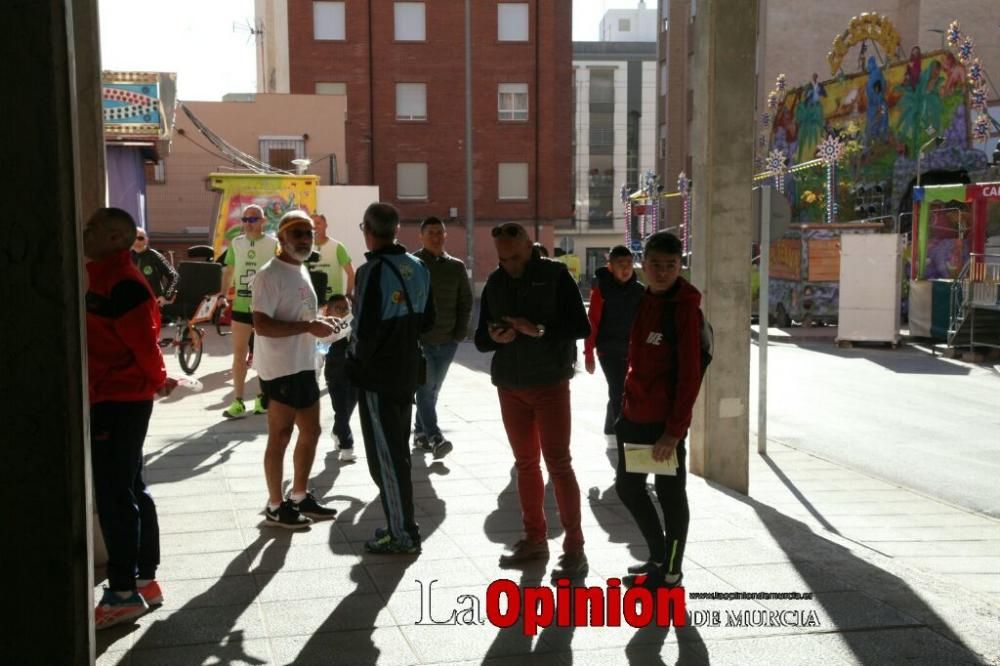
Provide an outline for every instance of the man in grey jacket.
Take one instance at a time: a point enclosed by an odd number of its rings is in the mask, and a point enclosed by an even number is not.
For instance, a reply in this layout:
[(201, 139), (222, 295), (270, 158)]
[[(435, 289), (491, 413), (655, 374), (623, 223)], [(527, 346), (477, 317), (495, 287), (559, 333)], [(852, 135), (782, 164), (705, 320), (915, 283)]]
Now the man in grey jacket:
[(414, 432), (414, 447), (432, 452), (435, 459), (440, 459), (453, 449), (452, 443), (443, 436), (437, 421), (436, 405), (442, 384), (456, 353), (458, 343), (466, 338), (472, 306), (472, 295), (464, 262), (446, 253), (445, 244), (447, 236), (445, 225), (439, 218), (432, 216), (422, 221), (420, 231), (422, 249), (414, 253), (429, 268), (436, 315), (434, 327), (420, 338), (427, 365), (426, 381), (416, 390), (416, 403), (417, 409)]

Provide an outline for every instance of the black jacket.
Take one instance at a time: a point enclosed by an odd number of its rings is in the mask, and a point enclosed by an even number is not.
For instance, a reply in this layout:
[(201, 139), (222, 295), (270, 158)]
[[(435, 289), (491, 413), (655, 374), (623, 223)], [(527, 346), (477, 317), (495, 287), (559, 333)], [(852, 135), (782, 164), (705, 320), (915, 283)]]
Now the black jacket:
[[(556, 384), (573, 376), (576, 357), (575, 340), (584, 338), (590, 333), (590, 326), (580, 293), (564, 264), (535, 256), (528, 263), (521, 278), (512, 278), (503, 268), (497, 268), (489, 277), (483, 291), (478, 325), (475, 335), (477, 350), (495, 352), (491, 364), (491, 379), (496, 386), (507, 388), (524, 388)], [(546, 328), (544, 335), (537, 338), (519, 334), (510, 344), (496, 344), (489, 335), (488, 322), (501, 320), (503, 316), (523, 317)]]
[(626, 357), (628, 352), (629, 336), (633, 320), (645, 290), (634, 272), (627, 282), (621, 283), (616, 280), (609, 269), (602, 267), (595, 272), (593, 287), (591, 291), (589, 315), (592, 330), (585, 343), (585, 357), (592, 358), (595, 347), (599, 355), (604, 356)]

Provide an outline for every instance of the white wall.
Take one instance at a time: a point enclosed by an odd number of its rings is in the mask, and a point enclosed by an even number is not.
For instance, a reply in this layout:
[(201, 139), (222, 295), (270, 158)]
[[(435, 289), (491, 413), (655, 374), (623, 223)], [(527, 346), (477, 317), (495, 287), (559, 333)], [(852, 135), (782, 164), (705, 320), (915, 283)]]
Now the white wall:
[[(599, 41), (634, 42), (657, 42), (657, 9), (637, 9), (613, 9), (606, 12), (600, 23)], [(620, 31), (620, 19), (628, 20), (630, 29), (626, 31)]]
[(379, 186), (318, 186), (317, 191), (317, 211), (325, 214), (328, 224), (328, 236), (342, 242), (347, 249), (355, 269), (365, 262), (364, 254), (366, 249), (362, 233), (359, 228), (365, 211), (370, 204), (379, 201)]

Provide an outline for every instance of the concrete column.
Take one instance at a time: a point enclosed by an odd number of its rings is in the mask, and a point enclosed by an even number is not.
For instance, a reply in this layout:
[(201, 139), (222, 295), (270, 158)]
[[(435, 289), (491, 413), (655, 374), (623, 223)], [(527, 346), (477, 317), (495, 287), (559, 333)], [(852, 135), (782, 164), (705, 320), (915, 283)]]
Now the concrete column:
[(755, 61), (758, 0), (697, 0), (691, 82), (693, 86), (693, 117), (691, 137), (693, 164), (693, 249), (692, 281), (704, 293), (703, 310), (715, 328), (715, 359), (705, 379), (692, 424), (690, 469), (695, 473), (744, 494), (748, 489), (748, 442), (750, 282), (749, 277), (751, 242), (751, 188), (754, 133)]
[(104, 196), (96, 0), (10, 0), (0, 4), (0, 23), (7, 29), (7, 57), (0, 66), (0, 88), (9, 92), (0, 131), (6, 168), (5, 216), (0, 228), (0, 291), (4, 296), (5, 323), (0, 329), (0, 376), (5, 388), (3, 404), (3, 444), (0, 448), (4, 505), (7, 509), (3, 563), (7, 595), (19, 608), (5, 616), (3, 662), (22, 664), (85, 664), (93, 662), (90, 458), (85, 383), (85, 341), (83, 331), (83, 274), (80, 248), (82, 220)]
[[(683, 171), (689, 171), (687, 163), (691, 148), (689, 131), (692, 114), (688, 92), (690, 87), (691, 63), (689, 53), (691, 28), (690, 23), (690, 4), (686, 2), (669, 2), (667, 9), (669, 13), (665, 48), (665, 62), (667, 70), (666, 95), (659, 100), (664, 109), (664, 121), (666, 125), (666, 153), (660, 175), (666, 191), (673, 192), (677, 190), (678, 175)], [(673, 226), (681, 224), (683, 215), (682, 202), (678, 196), (665, 200), (664, 208), (667, 224)], [(662, 81), (658, 80), (658, 85), (662, 85)]]

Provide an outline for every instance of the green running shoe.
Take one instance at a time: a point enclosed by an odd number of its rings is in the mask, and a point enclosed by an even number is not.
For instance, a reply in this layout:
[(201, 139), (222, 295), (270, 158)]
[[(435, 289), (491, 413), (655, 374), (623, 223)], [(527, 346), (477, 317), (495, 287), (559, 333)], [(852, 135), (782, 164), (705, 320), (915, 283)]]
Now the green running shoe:
[(231, 405), (223, 412), (223, 416), (230, 419), (243, 418), (248, 414), (245, 406), (243, 400), (239, 398), (235, 398)]
[(254, 405), (253, 414), (267, 414), (267, 400), (263, 394), (257, 394)]

